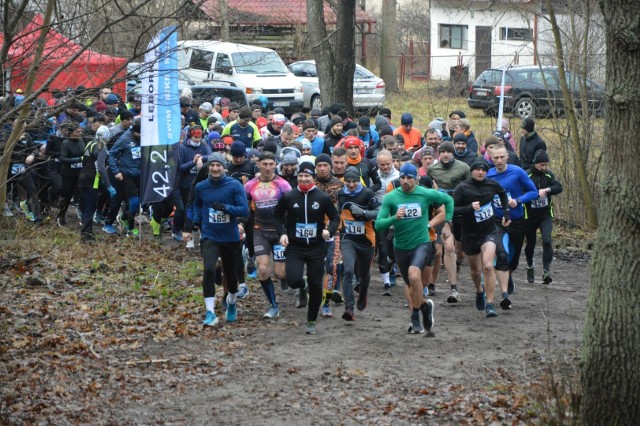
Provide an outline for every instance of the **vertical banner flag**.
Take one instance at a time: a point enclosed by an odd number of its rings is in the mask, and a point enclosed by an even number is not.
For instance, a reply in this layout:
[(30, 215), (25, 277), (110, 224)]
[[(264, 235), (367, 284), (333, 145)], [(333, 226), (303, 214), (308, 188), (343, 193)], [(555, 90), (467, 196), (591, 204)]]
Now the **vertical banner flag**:
[(181, 121), (179, 102), (177, 56), (177, 34), (175, 25), (162, 29), (148, 45), (142, 77), (141, 138), (142, 156), (142, 164), (140, 184), (141, 203), (154, 203), (171, 196), (177, 176), (178, 154)]

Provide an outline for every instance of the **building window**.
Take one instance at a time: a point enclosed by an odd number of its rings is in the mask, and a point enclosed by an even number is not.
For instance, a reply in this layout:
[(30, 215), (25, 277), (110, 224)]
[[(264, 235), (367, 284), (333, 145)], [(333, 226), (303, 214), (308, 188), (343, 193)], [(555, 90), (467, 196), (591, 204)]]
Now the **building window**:
[(439, 27), (440, 31), (440, 35), (439, 39), (441, 48), (462, 49), (467, 49), (467, 40), (468, 26), (464, 25), (454, 25), (440, 24)]
[(524, 28), (517, 28), (502, 27), (500, 30), (500, 40), (505, 40), (528, 41), (533, 41), (533, 33), (532, 29)]

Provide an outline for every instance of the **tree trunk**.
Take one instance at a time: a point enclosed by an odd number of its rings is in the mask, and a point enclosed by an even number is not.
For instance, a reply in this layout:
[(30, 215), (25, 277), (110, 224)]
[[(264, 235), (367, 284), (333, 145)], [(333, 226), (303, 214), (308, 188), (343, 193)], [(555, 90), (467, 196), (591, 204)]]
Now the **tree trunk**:
[(218, 0), (218, 3), (220, 15), (220, 23), (219, 21), (220, 29), (220, 40), (224, 42), (230, 42), (230, 33), (229, 18), (228, 13), (227, 0)]
[(550, 0), (546, 0), (551, 26), (555, 44), (555, 50), (558, 66), (559, 81), (565, 107), (564, 108), (570, 130), (570, 139), (575, 161), (576, 171), (586, 217), (586, 221), (588, 226), (593, 229), (597, 228), (598, 222), (596, 211), (592, 195), (592, 190), (587, 177), (586, 160), (586, 155), (584, 155), (580, 141), (580, 136), (573, 98), (570, 90), (568, 86), (565, 71), (565, 62), (560, 31), (559, 27), (557, 23), (554, 10)]
[(337, 76), (334, 86), (334, 96), (335, 102), (343, 103), (347, 106), (348, 110), (353, 112), (353, 82), (355, 70), (355, 14), (356, 0), (342, 0), (338, 2), (337, 17), (337, 31), (334, 55), (335, 59), (335, 75)]
[[(322, 0), (307, 0), (307, 21), (310, 43), (317, 69), (322, 105), (327, 106), (337, 102), (344, 103), (349, 110), (353, 110), (353, 77), (355, 69), (355, 0), (343, 0), (337, 3), (336, 7), (337, 19), (337, 27), (333, 34), (327, 35), (324, 17)], [(330, 42), (331, 36), (335, 36), (335, 51)]]
[(385, 82), (385, 88), (386, 92), (397, 93), (399, 90), (398, 86), (397, 67), (397, 59), (394, 57), (397, 51), (396, 40), (396, 22), (397, 0), (383, 0), (381, 10), (381, 14), (384, 18), (381, 23), (381, 36), (380, 69), (381, 77)]
[(606, 59), (607, 105), (605, 128), (617, 130), (607, 134), (606, 150), (603, 156), (602, 185), (599, 209), (600, 224), (591, 266), (591, 285), (587, 307), (581, 375), (583, 396), (581, 402), (581, 425), (636, 425), (640, 416), (640, 282), (638, 278), (640, 274), (640, 194), (636, 188), (640, 179), (640, 153), (634, 135), (640, 134), (640, 98), (636, 93), (640, 83), (640, 8), (634, 0), (602, 0), (601, 5), (605, 21), (606, 35)]

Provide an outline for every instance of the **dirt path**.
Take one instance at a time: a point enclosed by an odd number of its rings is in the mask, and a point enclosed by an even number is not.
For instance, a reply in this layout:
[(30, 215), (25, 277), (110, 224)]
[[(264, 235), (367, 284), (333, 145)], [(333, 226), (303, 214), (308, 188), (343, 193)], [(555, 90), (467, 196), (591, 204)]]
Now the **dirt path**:
[[(409, 311), (403, 307), (402, 287), (393, 288), (393, 297), (381, 296), (381, 283), (376, 272), (367, 309), (352, 324), (341, 320), (342, 306), (333, 306), (334, 319), (318, 319), (318, 335), (304, 336), (305, 310), (293, 307), (293, 292), (280, 294), (281, 318), (275, 321), (258, 320), (266, 307), (258, 284), (251, 284), (251, 296), (239, 306), (239, 323), (203, 330), (198, 325), (202, 315), (199, 309), (165, 312), (153, 306), (117, 318), (119, 333), (147, 336), (143, 340), (109, 337), (107, 330), (116, 320), (74, 314), (79, 332), (66, 332), (65, 348), (73, 342), (77, 349), (61, 351), (42, 334), (34, 350), (14, 339), (2, 346), (2, 402), (0, 406), (0, 423), (83, 424), (399, 424), (526, 424), (540, 420), (542, 414), (532, 394), (545, 391), (543, 376), (554, 366), (575, 363), (580, 342), (588, 287), (588, 261), (558, 251), (554, 265), (554, 283), (550, 286), (526, 283), (523, 270), (517, 272), (513, 311), (500, 311), (497, 319), (487, 319), (475, 307), (467, 266), (463, 266), (460, 277), (462, 302), (456, 306), (446, 304), (446, 286), (440, 283), (435, 301), (435, 338), (407, 334)], [(30, 321), (44, 321), (42, 306), (10, 307), (26, 291), (14, 288), (0, 308), (0, 318), (6, 330), (30, 326)], [(72, 300), (69, 305), (82, 305), (82, 301)], [(91, 343), (100, 335), (102, 343)]]

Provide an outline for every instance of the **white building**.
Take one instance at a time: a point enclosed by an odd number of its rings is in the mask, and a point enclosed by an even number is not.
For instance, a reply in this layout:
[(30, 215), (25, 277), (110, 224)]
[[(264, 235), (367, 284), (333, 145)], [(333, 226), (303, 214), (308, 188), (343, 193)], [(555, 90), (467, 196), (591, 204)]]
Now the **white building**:
[(451, 67), (461, 64), (468, 69), (471, 80), (487, 68), (512, 64), (529, 65), (533, 64), (537, 48), (540, 22), (537, 16), (528, 10), (528, 2), (523, 0), (497, 2), (468, 0), (431, 0), (430, 18), (431, 26), (430, 59), (430, 74), (432, 79), (449, 79)]

